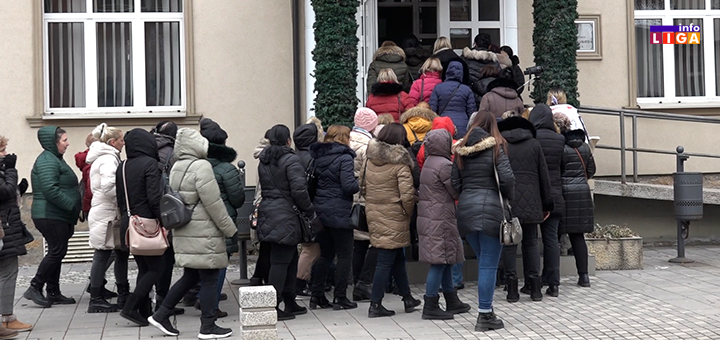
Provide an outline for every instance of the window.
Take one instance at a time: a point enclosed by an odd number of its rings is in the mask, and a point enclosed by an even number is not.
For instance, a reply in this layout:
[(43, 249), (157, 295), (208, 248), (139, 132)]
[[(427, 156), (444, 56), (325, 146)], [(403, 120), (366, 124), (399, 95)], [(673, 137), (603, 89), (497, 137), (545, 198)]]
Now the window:
[(98, 113), (183, 112), (186, 106), (185, 85), (185, 66), (182, 0), (43, 0), (43, 24), (45, 112), (56, 114)]

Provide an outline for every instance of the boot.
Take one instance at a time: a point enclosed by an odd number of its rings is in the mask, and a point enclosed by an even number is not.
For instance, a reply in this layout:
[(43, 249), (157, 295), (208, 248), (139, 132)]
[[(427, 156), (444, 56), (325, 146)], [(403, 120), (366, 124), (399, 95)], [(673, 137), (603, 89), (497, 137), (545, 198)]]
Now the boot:
[(232, 330), (228, 328), (224, 328), (220, 327), (215, 324), (215, 318), (201, 318), (201, 327), (198, 336), (199, 339), (213, 339), (226, 338), (232, 335)]
[(422, 301), (418, 300), (411, 296), (413, 295), (409, 295), (403, 298), (404, 308), (406, 313), (410, 313), (414, 311), (417, 306), (421, 305)]
[(118, 297), (116, 303), (117, 301), (118, 308), (122, 309), (126, 303), (127, 300), (130, 294), (129, 289), (130, 288), (129, 283), (117, 283)]
[(518, 291), (523, 294), (530, 295), (531, 293), (531, 282), (529, 278), (525, 278), (524, 284), (522, 288)]
[(451, 292), (443, 292), (446, 304), (446, 308), (447, 312), (454, 314), (466, 313), (471, 309), (470, 305), (459, 300), (456, 290)]
[(250, 279), (249, 286), (261, 286), (263, 285), (263, 281), (262, 278), (251, 277), (253, 278)]
[(0, 326), (0, 339), (13, 339), (18, 336), (18, 332), (13, 330), (10, 330), (4, 327), (5, 326)]
[(29, 331), (33, 329), (33, 325), (24, 323), (18, 320), (16, 316), (13, 314), (8, 316), (2, 316), (2, 324), (1, 326), (13, 331), (21, 332), (25, 331)]
[(520, 295), (519, 297), (518, 286), (518, 279), (516, 278), (507, 278), (506, 281), (507, 296), (506, 298), (508, 302), (513, 303), (519, 301)]
[(171, 336), (179, 336), (179, 331), (173, 327), (172, 323), (169, 321), (169, 317), (172, 311), (171, 309), (161, 305), (161, 307), (151, 316), (147, 318), (147, 322), (160, 330), (165, 334)]
[(589, 275), (586, 273), (582, 274), (579, 274), (578, 285), (579, 286), (588, 288), (591, 287), (590, 282)]
[(479, 313), (476, 323), (475, 327), (475, 331), (482, 332), (490, 330), (496, 330), (504, 328), (504, 323), (492, 312), (487, 313)]
[(551, 296), (554, 297), (558, 297), (559, 295), (559, 287), (556, 285), (550, 285), (546, 291), (546, 294)]
[(344, 297), (335, 297), (333, 303), (333, 310), (352, 309), (357, 308), (357, 303), (350, 301), (347, 297), (343, 296)]
[(383, 317), (393, 316), (395, 315), (395, 311), (389, 310), (384, 307), (381, 303), (381, 301), (377, 302), (371, 302), (368, 312), (368, 317), (370, 318)]
[(295, 319), (295, 315), (293, 313), (283, 310), (279, 309), (279, 307), (276, 307), (277, 319), (279, 321), (284, 321), (288, 320)]
[(331, 308), (332, 306), (329, 301), (325, 296), (312, 296), (310, 300), (310, 309), (322, 309)]
[(284, 312), (289, 313), (295, 315), (299, 315), (306, 314), (308, 309), (299, 305), (298, 305), (295, 299), (295, 296), (290, 294), (283, 294), (283, 301), (285, 305), (285, 307)]
[(305, 280), (300, 279), (296, 279), (296, 285), (295, 294), (298, 296), (311, 296), (311, 294), (308, 294), (307, 285), (307, 281)]
[(60, 291), (56, 291), (52, 292), (48, 291), (47, 298), (48, 301), (52, 304), (62, 305), (69, 304), (76, 304), (76, 300), (73, 298), (64, 296)]
[(541, 279), (536, 277), (537, 278), (531, 278), (530, 285), (530, 293), (532, 301), (542, 301), (543, 297), (542, 290), (542, 284)]
[(138, 312), (143, 318), (143, 320), (145, 320), (152, 315), (153, 315), (154, 311), (151, 300), (149, 297), (145, 297), (139, 301), (138, 304)]
[[(106, 300), (109, 299), (113, 298), (118, 297), (118, 294), (114, 292), (109, 290), (105, 287), (107, 284), (107, 280), (105, 279), (103, 280), (102, 291), (102, 295)], [(86, 290), (87, 293), (91, 293), (91, 285), (92, 284), (88, 283)]]
[(102, 288), (98, 287), (99, 288), (91, 288), (91, 297), (88, 308), (87, 313), (109, 313), (118, 311), (117, 305), (109, 303), (102, 294)]
[[(164, 299), (164, 297), (159, 295), (155, 296), (156, 303), (154, 309), (154, 313), (158, 310)], [(171, 315), (181, 315), (185, 313), (185, 309), (183, 308), (178, 307), (174, 307), (172, 312)], [(201, 308), (196, 308), (199, 309)]]
[(448, 320), (454, 318), (453, 314), (441, 309), (439, 305), (439, 295), (432, 297), (424, 295), (424, 304), (422, 314), (422, 319), (427, 320)]
[(372, 286), (369, 284), (361, 282), (359, 282), (355, 284), (353, 291), (353, 301), (359, 301), (370, 300), (371, 298)]
[(135, 294), (131, 294), (128, 298), (121, 312), (120, 311), (120, 316), (128, 320), (141, 326), (147, 326), (148, 322), (138, 311), (139, 305), (141, 302), (141, 297)]
[(33, 301), (37, 305), (44, 308), (48, 308), (52, 306), (52, 305), (46, 298), (43, 294), (41, 287), (40, 289), (31, 284), (31, 286), (24, 292), (23, 296), (24, 298)]

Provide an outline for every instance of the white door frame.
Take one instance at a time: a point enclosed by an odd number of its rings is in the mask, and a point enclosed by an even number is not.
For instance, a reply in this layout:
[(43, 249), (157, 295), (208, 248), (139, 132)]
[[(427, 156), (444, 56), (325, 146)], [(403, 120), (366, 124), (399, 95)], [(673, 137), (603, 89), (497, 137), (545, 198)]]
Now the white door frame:
[[(478, 9), (480, 0), (471, 0), (471, 16), (470, 21), (450, 21), (450, 0), (438, 0), (438, 36), (443, 36), (450, 37), (450, 30), (453, 28), (462, 28), (471, 30), (471, 41), (476, 36), (479, 29), (500, 29), (500, 41), (494, 41), (493, 43), (499, 45), (507, 45), (514, 49), (515, 54), (519, 54), (518, 48), (517, 9), (517, 0), (499, 0), (500, 4), (500, 21), (479, 21)], [(460, 53), (460, 50), (455, 51)]]

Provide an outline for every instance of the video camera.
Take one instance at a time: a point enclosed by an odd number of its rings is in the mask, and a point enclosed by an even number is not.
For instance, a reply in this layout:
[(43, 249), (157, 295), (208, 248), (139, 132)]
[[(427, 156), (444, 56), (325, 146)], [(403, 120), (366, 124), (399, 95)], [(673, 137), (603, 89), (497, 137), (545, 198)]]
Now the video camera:
[(534, 66), (532, 66), (525, 69), (523, 73), (526, 75), (540, 75), (544, 70), (542, 66), (538, 65)]

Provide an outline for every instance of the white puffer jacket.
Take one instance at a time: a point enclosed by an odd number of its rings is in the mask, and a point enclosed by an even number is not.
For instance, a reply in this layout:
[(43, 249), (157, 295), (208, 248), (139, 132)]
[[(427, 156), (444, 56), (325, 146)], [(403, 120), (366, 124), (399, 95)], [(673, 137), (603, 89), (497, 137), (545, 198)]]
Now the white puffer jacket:
[(116, 173), (120, 160), (119, 151), (113, 147), (107, 144), (98, 141), (91, 144), (87, 157), (86, 162), (91, 165), (90, 172), (90, 184), (93, 195), (92, 199), (91, 208), (88, 217), (88, 222), (90, 234), (89, 244), (92, 248), (104, 250), (110, 250), (115, 248), (115, 235), (111, 232), (113, 223), (118, 223), (120, 217), (117, 203), (116, 192)]

